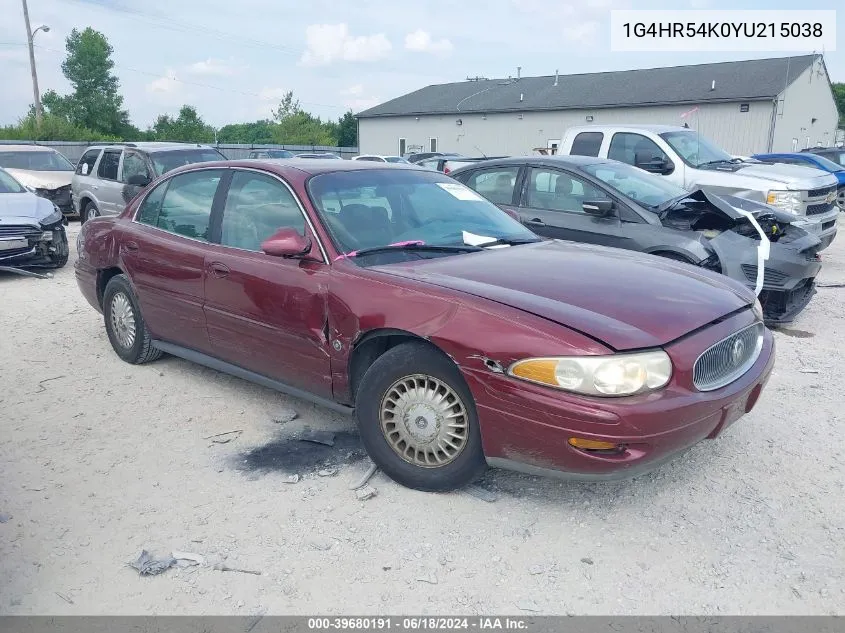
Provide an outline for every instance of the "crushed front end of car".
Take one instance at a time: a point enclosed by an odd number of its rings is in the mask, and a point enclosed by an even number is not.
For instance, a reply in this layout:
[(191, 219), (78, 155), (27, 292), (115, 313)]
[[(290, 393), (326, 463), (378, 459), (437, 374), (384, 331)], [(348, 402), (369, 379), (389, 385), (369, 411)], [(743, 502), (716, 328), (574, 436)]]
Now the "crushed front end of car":
[(695, 231), (713, 254), (699, 264), (742, 282), (752, 289), (756, 287), (758, 274), (758, 257), (757, 248), (762, 238), (752, 222), (736, 209), (750, 213), (770, 242), (769, 258), (764, 262), (763, 285), (759, 297), (766, 325), (772, 327), (788, 324), (806, 307), (816, 292), (815, 281), (822, 265), (819, 253), (823, 245), (820, 239), (792, 222), (794, 216), (757, 202), (733, 196), (716, 196), (699, 190), (691, 194), (684, 202), (661, 213), (661, 220), (666, 227)]
[(58, 268), (66, 265), (69, 255), (69, 247), (65, 227), (67, 221), (58, 209), (54, 213), (39, 222), (28, 218), (23, 221), (8, 219), (0, 223), (0, 267), (17, 268)]

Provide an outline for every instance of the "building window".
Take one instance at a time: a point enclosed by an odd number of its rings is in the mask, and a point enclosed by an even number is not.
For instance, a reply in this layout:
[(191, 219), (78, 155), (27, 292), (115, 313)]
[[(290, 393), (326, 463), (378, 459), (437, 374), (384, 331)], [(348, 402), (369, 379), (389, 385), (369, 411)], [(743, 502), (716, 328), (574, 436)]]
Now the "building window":
[(740, 105), (740, 112), (745, 113), (749, 112), (750, 107), (748, 103), (743, 103), (741, 104)]
[(430, 144), (429, 151), (432, 152), (437, 152), (437, 138), (430, 138)]
[(399, 156), (404, 156), (406, 152), (406, 139), (404, 138), (400, 138), (399, 141), (399, 153), (398, 151)]

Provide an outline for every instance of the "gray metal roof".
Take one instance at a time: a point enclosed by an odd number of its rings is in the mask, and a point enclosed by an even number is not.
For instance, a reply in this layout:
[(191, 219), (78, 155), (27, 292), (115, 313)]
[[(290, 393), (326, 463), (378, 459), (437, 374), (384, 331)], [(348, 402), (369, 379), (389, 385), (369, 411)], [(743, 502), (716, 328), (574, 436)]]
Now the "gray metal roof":
[(406, 115), (480, 113), (619, 107), (771, 99), (778, 95), (820, 56), (800, 56), (599, 73), (560, 75), (555, 86), (555, 76), (525, 77), (518, 79), (495, 79), (431, 85), (361, 112), (357, 116), (361, 118)]

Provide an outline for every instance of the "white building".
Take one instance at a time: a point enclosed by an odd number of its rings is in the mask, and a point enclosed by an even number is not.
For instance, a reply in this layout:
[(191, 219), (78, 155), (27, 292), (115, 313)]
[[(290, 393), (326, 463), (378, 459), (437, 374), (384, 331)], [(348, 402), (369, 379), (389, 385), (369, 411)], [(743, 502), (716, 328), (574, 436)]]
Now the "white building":
[(800, 56), (615, 72), (500, 79), (483, 79), (429, 86), (358, 113), (360, 153), (403, 154), (415, 151), (457, 152), (467, 155), (530, 155), (535, 147), (555, 147), (567, 126), (612, 123), (688, 125), (735, 155), (772, 151), (796, 151), (809, 146), (834, 144), (838, 113), (822, 55)]

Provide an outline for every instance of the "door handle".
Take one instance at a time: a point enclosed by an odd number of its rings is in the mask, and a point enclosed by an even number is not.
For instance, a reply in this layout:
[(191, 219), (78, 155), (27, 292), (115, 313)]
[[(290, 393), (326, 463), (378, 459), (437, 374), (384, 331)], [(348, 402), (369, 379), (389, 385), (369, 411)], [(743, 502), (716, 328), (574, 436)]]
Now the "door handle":
[(221, 263), (217, 262), (212, 262), (209, 266), (210, 271), (213, 276), (220, 278), (226, 277), (230, 271), (228, 267)]
[(137, 243), (133, 241), (127, 241), (129, 242), (124, 242), (122, 245), (123, 250), (133, 252), (138, 251), (139, 248)]
[(542, 219), (538, 218), (534, 218), (525, 222), (527, 225), (538, 226), (544, 226), (546, 225), (544, 221)]

